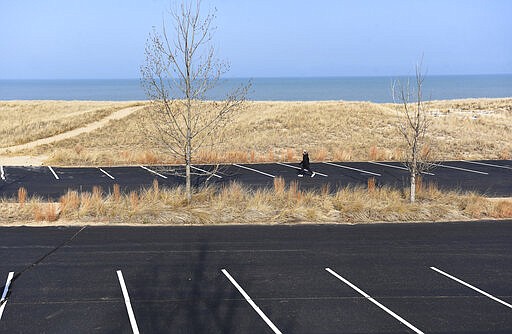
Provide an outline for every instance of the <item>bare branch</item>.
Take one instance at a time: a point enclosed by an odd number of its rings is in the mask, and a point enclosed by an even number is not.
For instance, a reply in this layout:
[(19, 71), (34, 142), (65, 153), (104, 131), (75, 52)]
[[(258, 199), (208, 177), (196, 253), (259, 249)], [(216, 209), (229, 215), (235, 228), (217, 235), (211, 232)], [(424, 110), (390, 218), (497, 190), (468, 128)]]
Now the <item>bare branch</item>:
[[(409, 79), (405, 88), (399, 81), (393, 82), (392, 89), (393, 101), (401, 104), (401, 108), (399, 120), (396, 127), (404, 140), (406, 149), (404, 157), (404, 165), (408, 168), (410, 175), (410, 198), (411, 202), (415, 202), (415, 187), (416, 177), (432, 168), (432, 151), (428, 136), (430, 126), (432, 122), (425, 104), (423, 100), (423, 90), (424, 76), (421, 69), (423, 58), (415, 67), (415, 90), (411, 89)], [(415, 96), (415, 102), (410, 101), (411, 96)]]
[(222, 135), (223, 129), (231, 120), (230, 116), (242, 108), (249, 85), (243, 86), (227, 95), (224, 101), (209, 101), (208, 92), (217, 85), (222, 74), (226, 72), (229, 66), (217, 59), (211, 43), (215, 29), (213, 22), (215, 18), (215, 11), (211, 11), (205, 16), (201, 16), (201, 0), (184, 0), (179, 7), (170, 10), (170, 14), (174, 28), (172, 37), (168, 32), (164, 21), (161, 33), (153, 32), (148, 39), (145, 48), (146, 64), (141, 67), (142, 84), (152, 105), (148, 115), (151, 120), (151, 128), (146, 131), (159, 145), (165, 145), (174, 156), (183, 159), (186, 169), (186, 185), (187, 197), (190, 201), (190, 169), (194, 154), (204, 146), (213, 147)]

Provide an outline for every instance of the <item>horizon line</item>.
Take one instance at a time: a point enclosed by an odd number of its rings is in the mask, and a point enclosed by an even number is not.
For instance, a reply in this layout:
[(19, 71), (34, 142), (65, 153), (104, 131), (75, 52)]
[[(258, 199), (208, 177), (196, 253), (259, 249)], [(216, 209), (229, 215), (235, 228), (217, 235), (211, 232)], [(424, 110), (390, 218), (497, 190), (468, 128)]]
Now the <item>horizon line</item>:
[[(228, 76), (220, 78), (220, 81), (228, 79), (301, 79), (326, 79), (349, 78), (382, 78), (405, 77), (414, 77), (414, 74), (396, 74), (392, 75), (337, 75), (315, 76)], [(133, 77), (126, 77), (118, 78), (113, 77), (111, 78), (0, 78), (0, 81), (62, 81), (67, 80), (71, 81), (88, 80), (141, 80), (141, 78)], [(453, 77), (476, 76), (510, 76), (512, 73), (480, 73), (478, 74), (422, 74), (426, 77)]]

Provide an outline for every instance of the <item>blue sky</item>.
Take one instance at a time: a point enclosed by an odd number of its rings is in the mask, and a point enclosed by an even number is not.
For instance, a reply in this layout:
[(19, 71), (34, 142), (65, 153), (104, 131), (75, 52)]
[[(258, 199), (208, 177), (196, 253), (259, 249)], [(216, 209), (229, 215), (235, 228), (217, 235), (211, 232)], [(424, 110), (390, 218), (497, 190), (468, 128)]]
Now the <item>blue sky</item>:
[[(337, 0), (203, 0), (203, 9), (217, 8), (215, 45), (220, 56), (231, 63), (230, 77), (356, 76), (372, 76), (412, 74), (415, 62), (423, 55), (425, 67), (429, 75), (442, 74), (487, 74), (512, 73), (512, 43), (510, 37), (512, 30), (512, 0), (388, 0), (384, 1), (356, 0), (351, 1)], [(0, 79), (127, 78), (139, 78), (139, 66), (144, 63), (144, 43), (153, 26), (160, 27), (172, 1), (165, 0), (0, 0)]]

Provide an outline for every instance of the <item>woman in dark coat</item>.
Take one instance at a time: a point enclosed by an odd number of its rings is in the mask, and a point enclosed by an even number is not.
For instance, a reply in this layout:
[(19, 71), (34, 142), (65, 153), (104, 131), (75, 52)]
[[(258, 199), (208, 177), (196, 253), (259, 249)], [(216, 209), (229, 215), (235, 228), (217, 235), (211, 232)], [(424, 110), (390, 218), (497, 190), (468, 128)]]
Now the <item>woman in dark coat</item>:
[(314, 177), (315, 174), (316, 173), (311, 170), (310, 165), (309, 156), (307, 151), (305, 149), (303, 152), (303, 156), (302, 160), (300, 164), (301, 165), (301, 169), (298, 175), (300, 177), (302, 177), (303, 176), (305, 171), (307, 171), (310, 173), (311, 177)]

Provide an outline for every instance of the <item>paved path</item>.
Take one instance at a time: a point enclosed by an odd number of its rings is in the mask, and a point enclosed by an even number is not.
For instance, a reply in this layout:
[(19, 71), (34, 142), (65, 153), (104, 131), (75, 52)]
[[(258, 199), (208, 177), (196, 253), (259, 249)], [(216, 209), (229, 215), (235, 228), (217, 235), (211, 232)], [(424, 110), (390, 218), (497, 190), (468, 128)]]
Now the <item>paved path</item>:
[[(11, 197), (16, 195), (20, 187), (25, 187), (30, 195), (38, 195), (44, 198), (57, 199), (69, 189), (81, 191), (91, 191), (94, 186), (100, 186), (106, 191), (111, 191), (114, 184), (119, 184), (124, 191), (138, 190), (142, 187), (150, 187), (154, 179), (158, 180), (161, 186), (168, 187), (184, 184), (184, 166), (147, 166), (91, 168), (27, 167), (0, 166), (3, 173), (0, 182), (0, 196)], [(298, 177), (298, 164), (233, 164), (221, 166), (207, 182), (219, 184), (228, 184), (234, 180), (252, 188), (272, 188), (275, 177), (282, 177), (288, 185), (293, 181), (298, 182), (300, 189), (318, 189), (328, 186), (332, 192), (341, 187), (352, 186), (366, 187), (370, 178), (374, 178), (377, 186), (385, 185), (398, 188), (406, 188), (408, 184), (408, 173), (400, 163), (394, 162), (336, 162), (334, 163), (314, 163), (311, 168), (318, 173), (313, 177)], [(433, 184), (442, 189), (449, 190), (472, 191), (491, 197), (512, 197), (512, 160), (487, 160), (485, 161), (444, 161), (423, 177), (424, 184)], [(193, 185), (202, 186), (207, 180), (206, 171), (214, 171), (214, 166), (198, 165), (192, 170), (197, 174), (193, 176)]]
[[(134, 333), (133, 322), (142, 333), (277, 333), (262, 315), (281, 333), (512, 333), (512, 221), (422, 224), (392, 224), (308, 226), (124, 227), (88, 227), (80, 232), (80, 227), (26, 228), (0, 228), (0, 246), (2, 257), (0, 264), (1, 291), (11, 271), (13, 275), (0, 322), (0, 333)], [(132, 323), (128, 311), (128, 303), (133, 311)], [(126, 291), (124, 296), (120, 275)]]

